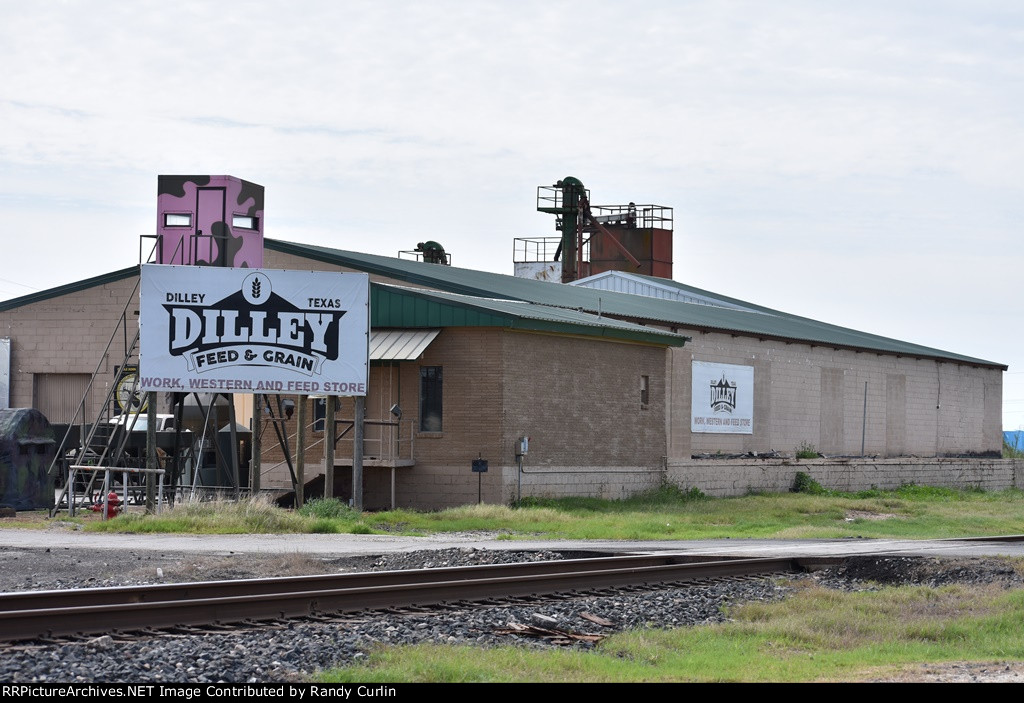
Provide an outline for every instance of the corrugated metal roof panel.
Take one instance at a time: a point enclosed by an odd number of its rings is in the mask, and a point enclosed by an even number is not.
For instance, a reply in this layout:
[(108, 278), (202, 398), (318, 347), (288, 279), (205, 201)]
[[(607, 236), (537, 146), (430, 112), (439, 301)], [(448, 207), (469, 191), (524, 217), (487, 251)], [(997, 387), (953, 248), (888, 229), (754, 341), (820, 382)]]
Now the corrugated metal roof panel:
[(566, 333), (629, 340), (671, 346), (681, 346), (690, 338), (658, 328), (647, 327), (607, 316), (603, 317), (586, 312), (514, 300), (488, 298), (380, 283), (371, 283), (371, 324), (376, 329), (460, 326), (477, 326)]
[(750, 306), (740, 305), (731, 300), (666, 279), (620, 271), (607, 271), (589, 277), (570, 282), (567, 285), (619, 292), (696, 304), (708, 305), (751, 312), (765, 312)]
[(645, 320), (669, 326), (732, 333), (927, 358), (933, 358), (1002, 368), (1006, 365), (845, 328), (801, 317), (676, 283), (679, 288), (710, 296), (750, 310), (730, 309), (526, 279), (506, 275), (282, 241), (265, 239), (267, 249), (289, 253), (407, 282), (464, 295), (515, 300), (636, 320)]
[(410, 361), (418, 359), (429, 345), (440, 334), (440, 329), (378, 329), (371, 332), (369, 351), (370, 361)]

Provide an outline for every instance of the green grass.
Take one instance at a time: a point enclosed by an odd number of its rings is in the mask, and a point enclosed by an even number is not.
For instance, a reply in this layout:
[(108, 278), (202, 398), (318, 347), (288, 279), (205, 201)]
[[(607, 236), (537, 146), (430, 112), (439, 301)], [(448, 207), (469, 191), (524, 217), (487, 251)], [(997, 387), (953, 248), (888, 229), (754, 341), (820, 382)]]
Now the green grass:
[(852, 681), (885, 676), (907, 667), (926, 662), (1020, 660), (1024, 655), (1024, 639), (1019, 635), (1024, 619), (1024, 591), (1002, 591), (994, 587), (953, 586), (937, 589), (918, 587), (886, 588), (876, 592), (844, 593), (804, 584), (792, 598), (780, 602), (746, 604), (730, 610), (730, 623), (672, 630), (644, 630), (613, 635), (592, 651), (566, 650), (542, 652), (513, 647), (486, 649), (429, 645), (377, 649), (364, 665), (324, 672), (319, 679), (332, 682), (719, 682), (771, 682)]
[(1020, 449), (1012, 446), (1004, 437), (1002, 454), (1003, 458), (1012, 459), (1024, 459), (1024, 449)]
[(256, 533), (385, 533), (415, 535), (439, 532), (489, 532), (505, 539), (529, 538), (654, 540), (659, 539), (770, 538), (936, 538), (1018, 533), (1024, 530), (1024, 492), (1013, 489), (992, 493), (908, 485), (894, 491), (883, 491), (764, 494), (714, 499), (668, 487), (621, 501), (584, 498), (527, 500), (517, 507), (498, 505), (471, 505), (433, 512), (402, 510), (359, 514), (337, 501), (313, 501), (300, 511), (281, 510), (263, 501), (188, 503), (156, 516), (130, 514), (107, 522), (87, 521), (86, 530), (129, 532)]
[(667, 489), (621, 501), (586, 499), (531, 500), (525, 507), (468, 506), (431, 513), (404, 511), (378, 513), (374, 519), (381, 529), (396, 525), (406, 532), (425, 531), (489, 530), (503, 532), (513, 537), (547, 537), (567, 539), (634, 539), (784, 538), (901, 537), (931, 538), (1020, 532), (1024, 525), (1024, 492), (1012, 490), (989, 493), (925, 487), (907, 486), (895, 491), (871, 491), (855, 494), (764, 494), (712, 500)]
[(174, 508), (155, 515), (128, 513), (107, 521), (91, 521), (84, 528), (89, 531), (144, 533), (250, 534), (369, 532), (370, 528), (364, 524), (362, 515), (350, 510), (338, 501), (313, 501), (300, 511), (283, 510), (261, 498), (246, 501), (234, 502), (220, 500), (205, 502), (177, 504)]
[[(366, 665), (325, 674), (325, 680), (376, 682), (423, 681), (793, 681), (852, 680), (885, 676), (901, 667), (941, 661), (993, 661), (1024, 658), (1024, 591), (1003, 592), (979, 587), (893, 588), (850, 594), (803, 586), (787, 602), (745, 605), (731, 610), (732, 623), (667, 631), (644, 630), (612, 636), (593, 651), (565, 650), (548, 653), (515, 647), (487, 649), (422, 646), (377, 650)], [(875, 537), (927, 538), (1020, 533), (1024, 527), (1024, 491), (987, 492), (908, 485), (892, 491), (835, 492), (804, 480), (804, 491), (717, 499), (668, 487), (621, 501), (579, 498), (552, 500), (532, 498), (517, 506), (474, 505), (427, 513), (405, 510), (359, 514), (338, 501), (312, 501), (300, 511), (282, 510), (262, 501), (185, 504), (155, 517), (132, 514), (106, 522), (85, 518), (85, 529), (132, 532), (251, 533), (318, 532), (421, 534), (452, 531), (483, 531), (503, 538), (632, 539)]]

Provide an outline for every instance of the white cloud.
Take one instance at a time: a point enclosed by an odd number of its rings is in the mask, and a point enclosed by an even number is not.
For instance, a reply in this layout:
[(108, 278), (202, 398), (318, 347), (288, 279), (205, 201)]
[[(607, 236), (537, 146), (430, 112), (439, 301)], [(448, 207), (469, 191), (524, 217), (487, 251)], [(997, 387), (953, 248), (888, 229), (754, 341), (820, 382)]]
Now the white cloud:
[[(265, 184), (270, 235), (390, 254), (428, 238), (444, 242), (461, 265), (509, 272), (512, 237), (552, 234), (551, 218), (534, 212), (535, 187), (571, 174), (584, 180), (598, 202), (654, 202), (676, 207), (676, 278), (808, 316), (1021, 366), (1018, 276), (1024, 260), (1018, 238), (1024, 178), (1021, 80), (1024, 75), (1024, 8), (1013, 2), (677, 1), (639, 2), (413, 2), (189, 3), (78, 1), (27, 4), (0, 0), (0, 65), (7, 67), (0, 93), (0, 200), (6, 242), (0, 278), (42, 288), (127, 265), (137, 257), (137, 235), (153, 231), (156, 175), (163, 173), (228, 173)], [(1024, 376), (1007, 375), (1007, 426), (1024, 425)], [(704, 278), (707, 264), (725, 252), (736, 262), (736, 281), (728, 285)], [(17, 295), (26, 289), (0, 281), (0, 294)]]

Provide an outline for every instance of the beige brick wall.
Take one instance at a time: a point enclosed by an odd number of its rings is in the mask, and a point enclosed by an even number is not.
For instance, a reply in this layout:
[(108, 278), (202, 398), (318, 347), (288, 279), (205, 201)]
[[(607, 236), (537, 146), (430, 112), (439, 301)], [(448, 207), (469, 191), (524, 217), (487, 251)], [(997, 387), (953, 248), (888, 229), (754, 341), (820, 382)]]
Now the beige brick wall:
[(1024, 460), (994, 459), (916, 458), (887, 459), (809, 460), (702, 460), (669, 460), (666, 475), (668, 481), (684, 490), (695, 487), (710, 496), (719, 497), (743, 495), (753, 492), (785, 492), (791, 489), (797, 472), (805, 472), (826, 488), (845, 491), (856, 491), (874, 488), (893, 489), (909, 483), (958, 488), (974, 487), (989, 491), (1024, 486)]
[[(398, 505), (439, 506), (475, 502), (478, 478), (469, 470), (472, 459), (482, 455), (492, 467), (481, 482), (485, 502), (506, 502), (514, 496), (518, 479), (512, 445), (522, 434), (532, 438), (522, 486), (525, 495), (600, 495), (615, 497), (658, 484), (665, 456), (682, 461), (699, 452), (791, 451), (805, 441), (833, 454), (860, 454), (865, 382), (867, 386), (866, 453), (882, 456), (905, 454), (921, 456), (1000, 450), (1001, 371), (922, 359), (684, 330), (694, 340), (683, 348), (669, 349), (586, 338), (478, 328), (446, 328), (419, 362), (406, 362), (386, 372), (375, 368), (366, 417), (385, 418), (392, 403), (399, 402), (408, 421), (418, 419), (420, 365), (444, 366), (444, 430), (440, 433), (416, 433), (416, 467), (398, 469)], [(33, 377), (40, 373), (93, 373), (135, 283), (135, 277), (0, 313), (0, 334), (11, 338), (11, 406), (33, 406)], [(755, 390), (753, 435), (695, 434), (690, 432), (690, 365), (695, 360), (754, 366)], [(100, 386), (91, 394), (89, 414), (95, 416), (124, 355), (119, 336), (113, 352), (102, 362)], [(390, 470), (366, 467), (366, 505), (377, 507), (390, 500)], [(267, 251), (268, 268), (339, 270), (334, 266)], [(307, 478), (323, 471), (321, 444), (307, 457)], [(264, 485), (289, 485), (287, 470), (283, 466), (264, 476)], [(639, 407), (640, 375), (651, 378), (648, 407)], [(134, 330), (136, 305), (129, 307), (129, 333)], [(737, 485), (750, 480), (746, 473), (728, 480)], [(338, 416), (352, 417), (351, 408), (343, 403)], [(263, 442), (275, 441), (268, 430)]]
[[(504, 404), (501, 453), (511, 465), (514, 460), (513, 448), (518, 436), (531, 437), (523, 478), (523, 495), (579, 495), (620, 497), (658, 484), (665, 453), (666, 355), (664, 348), (571, 337), (506, 331), (504, 351)], [(507, 469), (503, 500), (513, 499), (516, 488), (516, 470), (513, 464)], [(640, 404), (640, 376), (649, 376), (649, 398), (646, 407)]]
[[(670, 426), (669, 452), (673, 458), (686, 458), (695, 453), (766, 451), (792, 452), (805, 441), (827, 453), (845, 455), (860, 454), (862, 430), (865, 426), (865, 453), (882, 456), (954, 454), (996, 452), (1001, 449), (1001, 370), (922, 359), (733, 336), (725, 334), (680, 330), (694, 341), (680, 349), (671, 349), (669, 364), (674, 396), (669, 404)], [(754, 435), (691, 433), (689, 421), (691, 364), (693, 360), (754, 366), (755, 387)], [(867, 415), (864, 425), (864, 397), (867, 382)]]
[[(12, 310), (0, 312), (0, 335), (11, 338), (10, 407), (35, 407), (33, 380), (35, 374), (93, 374), (107, 345), (117, 327), (129, 296), (138, 281), (137, 275), (127, 279), (31, 304)], [(88, 422), (93, 421), (115, 380), (114, 371), (124, 360), (124, 336), (119, 331), (115, 341), (100, 367), (101, 376), (89, 395)], [(128, 342), (138, 329), (138, 307), (137, 302), (128, 309)]]
[(499, 464), (503, 393), (501, 382), (503, 335), (501, 330), (493, 328), (446, 328), (427, 349), (419, 362), (403, 364), (402, 403), (406, 416), (416, 420), (418, 429), (420, 366), (439, 366), (443, 367), (443, 427), (441, 432), (417, 432), (415, 441), (416, 465), (402, 475), (397, 501), (400, 506), (448, 506), (477, 502), (478, 476), (471, 471), (472, 460), (481, 457), (489, 461), (489, 471), (479, 478), (484, 502), (499, 502), (501, 498), (501, 473), (491, 466)]
[[(665, 352), (663, 348), (555, 335), (526, 333), (489, 328), (445, 328), (417, 362), (402, 362), (398, 367), (372, 368), (366, 418), (384, 418), (395, 401), (403, 407), (403, 418), (418, 427), (420, 370), (423, 365), (443, 367), (443, 428), (441, 432), (415, 432), (415, 466), (396, 468), (396, 497), (399, 507), (436, 508), (477, 502), (504, 503), (516, 497), (517, 483), (514, 443), (522, 435), (532, 437), (523, 480), (523, 495), (581, 495), (619, 498), (660, 484), (665, 446)], [(365, 467), (364, 504), (368, 507), (390, 506), (390, 469)], [(323, 471), (322, 444), (307, 456), (306, 477), (308, 481)], [(264, 475), (264, 485), (288, 486), (287, 470), (283, 467)], [(335, 474), (340, 496), (348, 497), (351, 474), (346, 467)], [(487, 458), (490, 470), (479, 477), (470, 470), (473, 458)], [(648, 406), (640, 404), (640, 375), (650, 376)], [(338, 418), (352, 418), (352, 401), (344, 398), (339, 405)], [(339, 456), (352, 446), (342, 441)], [(294, 433), (294, 419), (287, 427)]]
[[(415, 467), (398, 470), (398, 505), (439, 507), (477, 502), (479, 489), (484, 502), (503, 503), (515, 498), (518, 478), (513, 446), (520, 435), (532, 437), (523, 478), (523, 495), (578, 495), (619, 497), (659, 484), (664, 453), (664, 349), (642, 345), (486, 328), (446, 328), (417, 364), (403, 364), (401, 401), (407, 417), (418, 414), (419, 366), (439, 365), (444, 368), (444, 427), (442, 433), (417, 433)], [(650, 376), (650, 396), (647, 408), (640, 406), (640, 377)], [(480, 477), (471, 472), (471, 461), (479, 456), (489, 461), (489, 471)]]
[[(625, 499), (635, 494), (654, 489), (663, 483), (664, 469), (639, 466), (621, 466), (614, 470), (597, 467), (557, 466), (534, 470), (527, 461), (521, 479), (521, 494), (525, 497), (590, 497), (617, 500)], [(502, 467), (506, 502), (512, 502), (519, 493), (517, 466)]]

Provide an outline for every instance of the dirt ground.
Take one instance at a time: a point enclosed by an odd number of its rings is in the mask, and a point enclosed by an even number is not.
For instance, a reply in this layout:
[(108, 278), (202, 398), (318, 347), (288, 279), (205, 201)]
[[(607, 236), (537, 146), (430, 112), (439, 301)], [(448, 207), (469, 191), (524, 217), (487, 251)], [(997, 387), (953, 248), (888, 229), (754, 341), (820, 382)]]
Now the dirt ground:
[(324, 558), (295, 554), (268, 555), (264, 554), (188, 554), (176, 552), (125, 551), (99, 550), (91, 552), (55, 546), (45, 549), (21, 549), (0, 547), (0, 591), (38, 590), (250, 578), (330, 573), (359, 570), (366, 557)]

